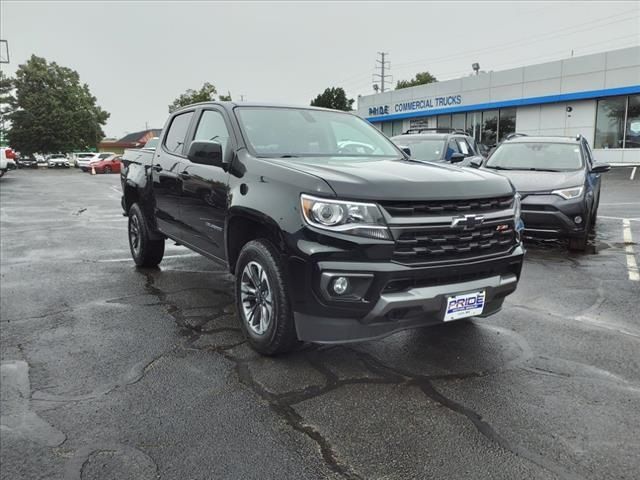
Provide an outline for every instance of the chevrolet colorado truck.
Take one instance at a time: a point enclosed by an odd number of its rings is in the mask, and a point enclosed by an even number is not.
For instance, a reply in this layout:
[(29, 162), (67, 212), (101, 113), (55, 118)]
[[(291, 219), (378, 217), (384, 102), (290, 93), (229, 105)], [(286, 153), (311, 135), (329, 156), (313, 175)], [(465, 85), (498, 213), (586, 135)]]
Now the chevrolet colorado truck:
[(485, 317), (499, 311), (506, 296), (516, 290), (524, 254), (520, 239), (519, 198), (509, 180), (495, 173), (411, 159), (372, 125), (353, 114), (325, 109), (225, 102), (207, 102), (186, 107), (170, 115), (156, 148), (124, 153), (122, 174), (122, 206), (128, 218), (128, 238), (134, 262), (138, 267), (155, 267), (161, 262), (167, 237), (225, 266), (235, 277), (235, 299), (240, 325), (251, 346), (262, 354), (271, 355), (289, 351), (300, 341), (335, 343), (375, 339), (406, 329), (474, 317)]

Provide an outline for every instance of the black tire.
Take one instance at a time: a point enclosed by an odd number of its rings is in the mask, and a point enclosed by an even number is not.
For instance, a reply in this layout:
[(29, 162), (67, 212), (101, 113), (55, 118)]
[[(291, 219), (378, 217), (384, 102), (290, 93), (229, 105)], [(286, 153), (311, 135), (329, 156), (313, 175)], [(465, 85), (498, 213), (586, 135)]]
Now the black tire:
[(161, 261), (164, 255), (165, 243), (164, 238), (152, 239), (149, 230), (148, 223), (142, 210), (138, 204), (134, 203), (129, 209), (128, 230), (129, 243), (132, 256), (135, 262), (138, 267), (156, 267)]
[[(275, 355), (290, 352), (298, 343), (286, 279), (279, 255), (275, 247), (267, 239), (259, 239), (247, 243), (242, 249), (239, 255), (235, 270), (235, 288), (236, 306), (241, 329), (253, 349), (264, 355)], [(256, 333), (250, 325), (245, 309), (251, 309), (249, 301), (243, 305), (242, 288), (248, 278), (244, 272), (257, 264), (266, 275), (266, 281), (267, 294), (260, 294), (261, 300), (271, 306), (271, 311), (268, 325), (262, 333)], [(255, 314), (256, 310), (257, 302), (253, 304)]]
[(106, 174), (110, 174), (111, 172), (111, 167), (107, 166), (105, 166), (103, 170), (103, 173)]

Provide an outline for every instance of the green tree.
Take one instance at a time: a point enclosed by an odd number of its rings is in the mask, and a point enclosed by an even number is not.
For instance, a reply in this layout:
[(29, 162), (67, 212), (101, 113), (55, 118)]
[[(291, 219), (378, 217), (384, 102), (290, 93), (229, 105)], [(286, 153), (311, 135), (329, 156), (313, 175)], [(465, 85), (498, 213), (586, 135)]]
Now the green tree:
[(399, 80), (395, 88), (397, 90), (414, 86), (432, 83), (437, 81), (436, 77), (429, 73), (430, 72), (424, 71), (426, 72), (420, 72), (415, 75), (415, 77), (409, 80)]
[(13, 80), (6, 76), (0, 69), (0, 146), (5, 146), (8, 144), (7, 133), (9, 116), (15, 107), (15, 98), (12, 93), (13, 89)]
[(8, 114), (11, 124), (8, 134), (11, 146), (22, 153), (31, 154), (37, 152), (67, 152), (81, 150), (96, 146), (104, 136), (103, 127), (110, 115), (96, 104), (96, 99), (91, 93), (87, 84), (81, 84), (78, 72), (53, 62), (49, 63), (43, 58), (33, 55), (26, 63), (19, 66), (13, 84), (15, 91), (15, 100), (12, 113)]
[(346, 111), (351, 111), (355, 99), (348, 99), (343, 88), (339, 87), (331, 87), (333, 88), (328, 88), (311, 101), (310, 105), (314, 106), (327, 108)]
[(182, 107), (196, 103), (215, 100), (215, 96), (217, 93), (216, 87), (209, 82), (205, 82), (202, 87), (198, 90), (189, 89), (187, 90), (173, 101), (173, 103), (169, 105), (169, 114)]
[(219, 100), (222, 101), (232, 101), (232, 97), (230, 91), (228, 91), (228, 95), (219, 95)]

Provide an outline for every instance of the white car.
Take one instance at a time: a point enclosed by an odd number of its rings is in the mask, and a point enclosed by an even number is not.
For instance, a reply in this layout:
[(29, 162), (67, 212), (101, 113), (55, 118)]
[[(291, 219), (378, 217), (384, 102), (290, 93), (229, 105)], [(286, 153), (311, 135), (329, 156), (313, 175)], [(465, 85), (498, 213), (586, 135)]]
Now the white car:
[(78, 158), (77, 164), (83, 172), (87, 172), (90, 168), (91, 163), (100, 161), (113, 155), (116, 153), (110, 152), (100, 152), (94, 154), (90, 157)]
[(91, 159), (95, 156), (95, 152), (77, 152), (72, 154), (71, 158), (74, 166), (79, 168), (79, 161), (83, 159)]
[(15, 161), (15, 154), (11, 148), (5, 147), (0, 147), (0, 178), (9, 170), (16, 169), (17, 167)]
[(70, 164), (69, 160), (65, 154), (51, 154), (47, 159), (47, 166), (50, 168), (55, 168), (60, 167), (69, 168)]

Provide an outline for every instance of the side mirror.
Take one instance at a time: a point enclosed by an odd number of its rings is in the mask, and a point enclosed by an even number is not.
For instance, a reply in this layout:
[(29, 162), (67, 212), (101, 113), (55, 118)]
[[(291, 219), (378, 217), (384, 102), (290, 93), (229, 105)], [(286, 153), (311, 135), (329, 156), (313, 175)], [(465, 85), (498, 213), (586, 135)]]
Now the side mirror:
[(220, 143), (212, 141), (193, 141), (190, 145), (187, 157), (192, 162), (198, 164), (222, 167), (223, 163), (223, 155), (222, 146)]
[(608, 172), (611, 168), (611, 166), (607, 163), (595, 163), (592, 165), (591, 172), (594, 173), (603, 173)]
[(411, 151), (409, 147), (401, 147), (401, 150), (410, 157), (411, 155)]
[(483, 159), (484, 158), (475, 156), (476, 157), (472, 157), (469, 161), (469, 165), (474, 168), (479, 168), (481, 167), (483, 162)]
[(464, 154), (456, 152), (457, 153), (454, 153), (450, 156), (449, 161), (452, 163), (457, 163), (462, 161), (466, 158)]

